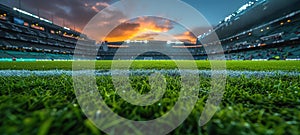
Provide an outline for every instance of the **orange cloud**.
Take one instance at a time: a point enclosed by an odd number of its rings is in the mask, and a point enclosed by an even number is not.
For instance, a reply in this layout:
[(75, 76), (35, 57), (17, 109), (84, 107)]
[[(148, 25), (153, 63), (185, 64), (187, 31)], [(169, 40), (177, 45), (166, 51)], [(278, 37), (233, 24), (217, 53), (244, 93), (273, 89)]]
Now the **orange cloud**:
[(97, 1), (96, 6), (107, 7), (109, 6), (109, 4), (105, 2), (98, 2)]
[(177, 35), (175, 37), (176, 39), (181, 41), (184, 42), (196, 43), (197, 39), (195, 35), (191, 32), (189, 31), (184, 32), (183, 34)]
[(153, 32), (149, 32), (145, 33), (140, 33), (142, 34), (135, 36), (137, 37), (132, 38), (135, 40), (155, 40), (156, 37), (159, 36), (159, 33)]
[[(173, 27), (172, 23), (168, 20), (163, 19), (159, 18), (149, 17), (141, 17), (131, 22), (129, 22), (123, 23), (113, 30), (105, 39), (105, 40), (110, 41), (122, 41), (130, 39), (146, 40), (153, 39), (152, 36), (157, 35), (153, 33), (158, 33), (167, 32), (172, 29), (173, 29)], [(150, 32), (153, 34), (146, 34), (146, 35), (143, 33), (150, 33)]]
[[(135, 20), (123, 23), (113, 30), (104, 40), (106, 40), (110, 42), (120, 41), (129, 40), (127, 39), (136, 40), (169, 40), (169, 38), (163, 39), (163, 37), (158, 33), (167, 33), (172, 29), (174, 28), (173, 24), (171, 21), (164, 19), (156, 17), (140, 17)], [(185, 42), (196, 43), (197, 38), (196, 37), (192, 32), (187, 31), (181, 34), (175, 35), (173, 37), (177, 40)]]
[(86, 7), (90, 7), (93, 11), (98, 13), (99, 12), (104, 8), (110, 6), (108, 3), (104, 2), (98, 2), (94, 4), (94, 5), (86, 3), (83, 5)]
[(95, 6), (93, 6), (90, 8), (96, 12), (100, 12), (100, 10)]
[[(112, 11), (107, 13), (110, 16), (104, 16), (108, 19), (100, 19), (97, 23), (93, 25), (98, 27), (91, 27), (87, 34), (94, 39), (101, 41), (105, 40), (109, 42), (113, 42), (129, 40), (164, 40), (162, 41), (177, 40), (187, 42), (196, 43), (196, 37), (190, 32), (184, 32), (181, 34), (171, 34), (177, 31), (177, 33), (181, 33), (177, 30), (184, 31), (184, 29), (176, 29), (181, 26), (169, 20), (157, 17), (141, 17), (128, 21), (125, 20), (121, 13), (118, 14)], [(118, 22), (121, 24), (118, 26), (107, 35), (105, 35), (98, 30), (96, 30), (100, 28), (105, 30), (111, 25), (110, 21)], [(118, 16), (113, 16), (116, 15)]]

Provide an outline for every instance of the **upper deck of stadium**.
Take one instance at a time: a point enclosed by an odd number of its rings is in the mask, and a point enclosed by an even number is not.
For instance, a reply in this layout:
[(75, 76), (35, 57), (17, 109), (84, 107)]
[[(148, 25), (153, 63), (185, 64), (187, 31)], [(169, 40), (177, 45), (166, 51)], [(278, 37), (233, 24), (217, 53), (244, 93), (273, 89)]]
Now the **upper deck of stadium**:
[[(214, 30), (218, 35), (220, 40), (234, 35), (245, 30), (251, 29), (269, 22), (281, 17), (289, 15), (294, 12), (299, 10), (300, 0), (252, 0), (244, 5), (236, 11), (231, 14), (219, 23), (214, 29)], [(205, 33), (207, 34), (201, 35), (200, 34), (199, 38), (209, 34), (210, 33)]]

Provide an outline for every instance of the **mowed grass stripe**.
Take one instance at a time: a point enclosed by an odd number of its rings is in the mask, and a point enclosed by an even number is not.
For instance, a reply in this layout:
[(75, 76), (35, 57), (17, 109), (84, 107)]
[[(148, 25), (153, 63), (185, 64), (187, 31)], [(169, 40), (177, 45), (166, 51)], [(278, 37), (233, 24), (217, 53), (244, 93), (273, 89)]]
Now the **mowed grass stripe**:
[[(239, 70), (262, 71), (272, 71), (276, 70), (293, 71), (300, 71), (300, 61), (226, 61), (226, 66), (228, 70)], [(56, 70), (54, 69), (63, 70), (72, 70), (72, 61), (40, 61), (36, 62), (0, 62), (0, 70)], [(174, 61), (163, 60), (165, 61), (133, 61), (132, 66), (131, 64), (131, 69), (175, 69), (178, 67)], [(100, 70), (106, 70), (111, 69), (112, 61), (107, 60), (103, 61), (95, 61), (95, 69)], [(211, 69), (211, 61), (196, 61), (199, 70), (207, 70)], [(113, 61), (118, 63), (118, 68), (122, 69), (129, 61), (123, 60), (125, 61)], [(88, 67), (94, 61), (81, 61), (80, 64), (84, 67)], [(189, 64), (195, 61), (179, 61), (184, 64)], [(218, 61), (214, 61), (215, 63), (220, 62)]]

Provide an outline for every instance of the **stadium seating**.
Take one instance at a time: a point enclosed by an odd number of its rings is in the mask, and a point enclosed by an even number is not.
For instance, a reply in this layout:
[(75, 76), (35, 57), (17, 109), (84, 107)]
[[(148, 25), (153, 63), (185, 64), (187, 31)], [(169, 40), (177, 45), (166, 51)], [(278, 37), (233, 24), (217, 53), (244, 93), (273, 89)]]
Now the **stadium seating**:
[[(94, 44), (95, 46), (95, 41), (91, 40), (85, 35), (75, 31), (71, 30), (67, 30), (63, 27), (41, 20), (37, 18), (33, 18), (26, 14), (19, 13), (12, 9), (4, 5), (0, 5), (0, 11), (7, 14), (6, 18), (0, 20), (0, 42), (1, 58), (24, 58), (47, 59), (72, 59), (72, 55), (79, 36), (81, 36), (80, 40), (85, 41), (84, 43)], [(68, 33), (74, 36), (63, 36)], [(14, 21), (16, 18), (17, 22)], [(24, 24), (21, 22), (24, 21)]]
[[(225, 53), (226, 59), (231, 60), (275, 59), (299, 59), (300, 55), (300, 11), (290, 11), (281, 16), (276, 15), (271, 17), (274, 20), (270, 20), (263, 22), (258, 22), (251, 27), (237, 31), (231, 30), (230, 28), (234, 29), (235, 25), (227, 25), (233, 23), (236, 19), (232, 18), (225, 21), (216, 27), (214, 31), (222, 38), (220, 39), (224, 52), (217, 52), (213, 50), (206, 51), (202, 44), (199, 41), (209, 35), (199, 36), (200, 37), (197, 45), (177, 44), (172, 44), (161, 41), (148, 41), (148, 43), (140, 42), (110, 42), (105, 46), (96, 43), (85, 35), (72, 30), (67, 30), (63, 27), (48, 22), (44, 22), (36, 18), (31, 18), (26, 15), (17, 13), (8, 7), (0, 5), (0, 11), (7, 14), (7, 20), (0, 20), (0, 58), (20, 58), (49, 59), (54, 60), (58, 59), (71, 60), (76, 44), (80, 44), (77, 47), (81, 55), (90, 56), (94, 55), (95, 49), (99, 49), (97, 59), (113, 59), (117, 51), (122, 49), (126, 50), (120, 57), (114, 59), (132, 59), (132, 56), (139, 55), (137, 59), (188, 59), (185, 53), (187, 49), (193, 55), (194, 59), (206, 60), (208, 54), (212, 56), (215, 54)], [(150, 47), (166, 51), (172, 56), (164, 56), (166, 55), (153, 51), (149, 51)], [(17, 19), (24, 21), (24, 24), (17, 23), (12, 20)], [(242, 13), (235, 16), (239, 17), (247, 14)], [(137, 54), (137, 50), (145, 53), (141, 54)], [(224, 30), (227, 30), (229, 34), (224, 34)]]

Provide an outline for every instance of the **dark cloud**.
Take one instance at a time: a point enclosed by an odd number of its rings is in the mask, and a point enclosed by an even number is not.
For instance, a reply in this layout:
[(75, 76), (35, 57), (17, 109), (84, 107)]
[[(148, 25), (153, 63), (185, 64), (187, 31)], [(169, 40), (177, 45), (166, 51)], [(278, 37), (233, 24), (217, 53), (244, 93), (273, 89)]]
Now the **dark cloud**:
[[(100, 11), (104, 8), (110, 3), (113, 1), (109, 0), (103, 0), (99, 1), (95, 0), (43, 0), (41, 3), (41, 0), (21, 0), (21, 8), (32, 13), (37, 14), (38, 10), (40, 11), (40, 16), (41, 16), (50, 20), (51, 20), (52, 16), (54, 17), (54, 22), (57, 24), (62, 25), (63, 19), (64, 21), (66, 26), (72, 27), (72, 29), (74, 25), (79, 28), (82, 29), (94, 15), (96, 15), (98, 10), (99, 11)], [(3, 4), (5, 4), (9, 6), (14, 6), (18, 7), (19, 6), (18, 2), (7, 2)], [(94, 11), (93, 7), (97, 9), (97, 11), (95, 9)]]

